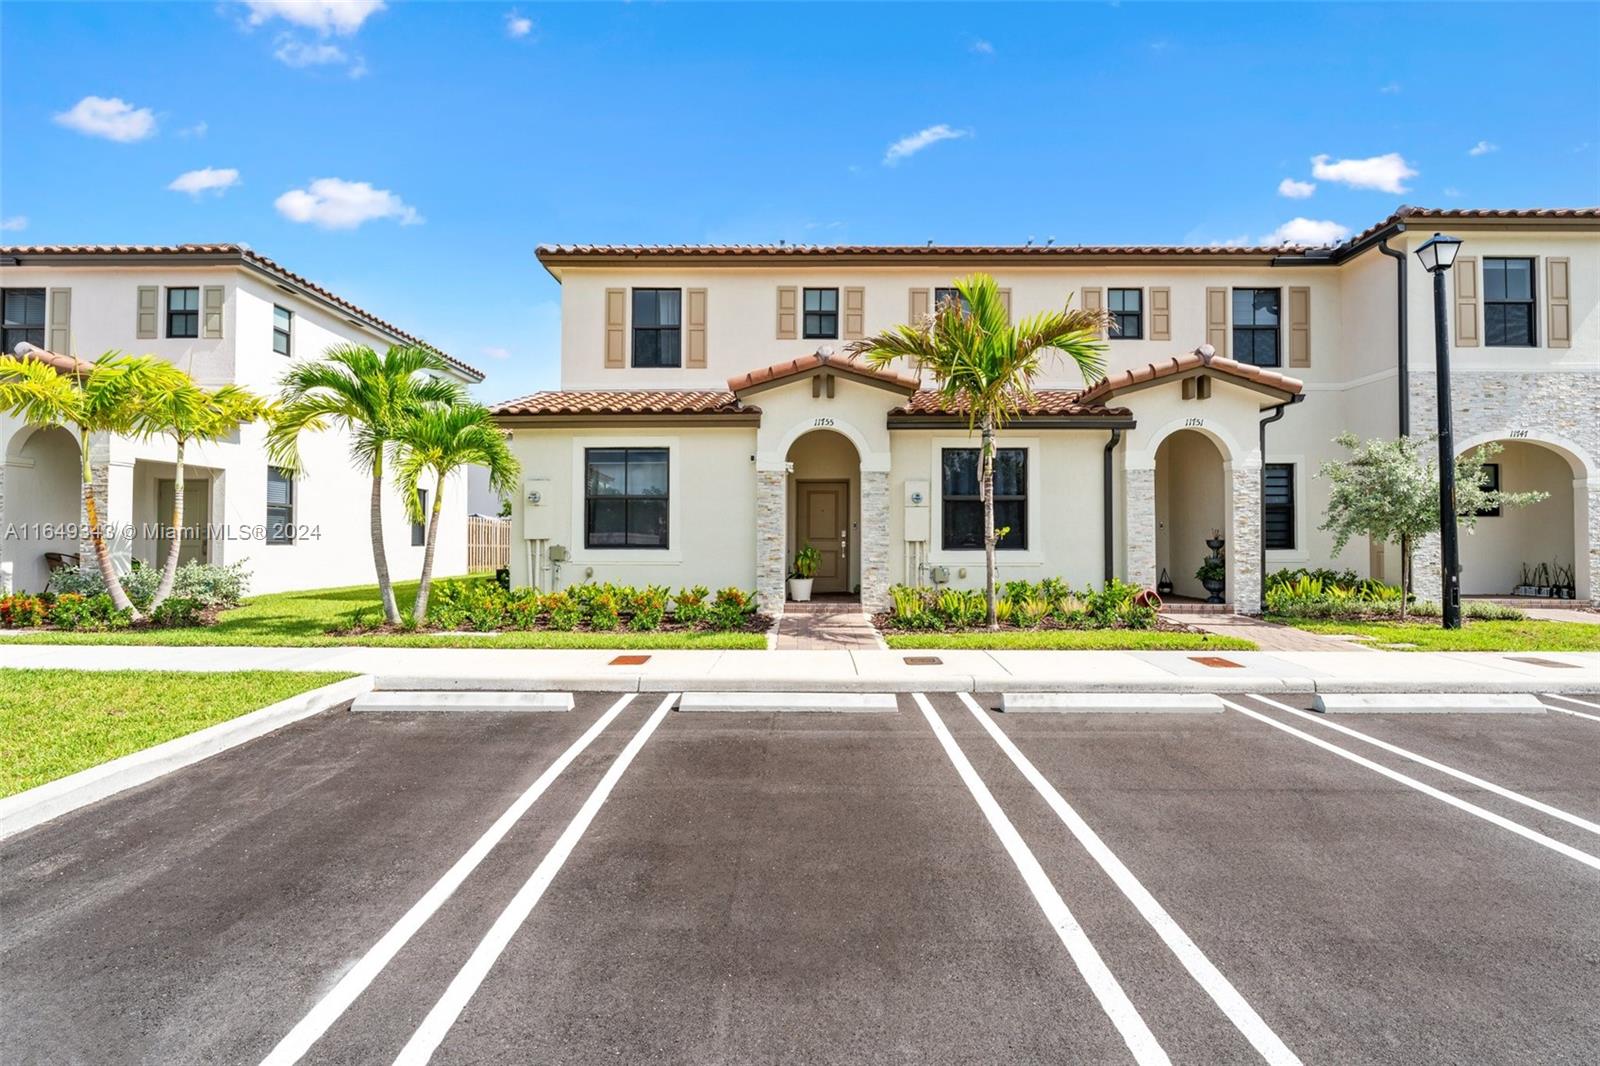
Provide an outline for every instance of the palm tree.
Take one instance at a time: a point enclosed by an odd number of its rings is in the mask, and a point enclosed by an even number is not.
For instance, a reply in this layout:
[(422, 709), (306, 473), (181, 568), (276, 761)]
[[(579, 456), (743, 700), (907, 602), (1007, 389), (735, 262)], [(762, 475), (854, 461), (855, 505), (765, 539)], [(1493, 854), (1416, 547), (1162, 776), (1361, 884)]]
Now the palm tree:
[[(400, 429), (397, 441), (396, 477), (412, 521), (427, 523), (423, 565), (412, 617), (419, 624), (426, 616), (439, 523), (447, 475), (468, 465), (486, 467), (491, 487), (502, 497), (514, 493), (521, 468), (487, 408), (471, 402), (452, 405), (430, 404)], [(430, 512), (425, 519), (418, 485), (426, 474), (435, 482)]]
[(180, 554), (185, 503), (184, 491), (186, 446), (192, 441), (211, 442), (225, 438), (246, 423), (255, 421), (269, 414), (269, 404), (248, 390), (230, 384), (208, 392), (184, 374), (177, 386), (149, 399), (140, 412), (140, 418), (150, 434), (166, 433), (174, 438), (176, 446), (173, 508), (171, 534), (161, 577), (150, 604), (152, 610), (169, 598), (174, 584)]
[(365, 345), (339, 345), (328, 348), (320, 360), (294, 365), (284, 376), (278, 406), (267, 435), (268, 452), (275, 464), (296, 472), (303, 471), (298, 445), (301, 432), (335, 427), (350, 433), (352, 461), (371, 475), (370, 534), (376, 572), (386, 621), (391, 624), (401, 623), (383, 542), (382, 501), (385, 451), (393, 444), (401, 427), (428, 404), (456, 405), (466, 399), (462, 386), (444, 376), (450, 371), (442, 357), (433, 350), (416, 345), (392, 346), (381, 356)]
[(1061, 309), (1041, 312), (1013, 324), (993, 277), (979, 273), (953, 282), (957, 295), (945, 300), (922, 322), (902, 325), (852, 344), (848, 350), (878, 368), (903, 357), (932, 375), (935, 389), (948, 409), (967, 412), (970, 433), (975, 427), (981, 434), (980, 479), (983, 508), (988, 628), (997, 630), (996, 591), (996, 533), (994, 521), (994, 434), (1031, 401), (1033, 382), (1043, 368), (1043, 357), (1051, 351), (1068, 357), (1090, 384), (1103, 376), (1103, 344), (1098, 338), (1112, 324), (1106, 311), (1070, 308), (1070, 301)]
[(106, 543), (94, 492), (90, 445), (91, 434), (103, 432), (137, 436), (151, 436), (150, 422), (145, 411), (154, 398), (181, 386), (187, 376), (169, 363), (150, 356), (136, 357), (113, 351), (105, 353), (92, 363), (77, 362), (64, 371), (38, 359), (0, 355), (0, 410), (38, 427), (74, 426), (79, 436), (82, 502), (101, 579), (116, 609), (129, 612), (135, 620), (141, 617), (123, 586)]

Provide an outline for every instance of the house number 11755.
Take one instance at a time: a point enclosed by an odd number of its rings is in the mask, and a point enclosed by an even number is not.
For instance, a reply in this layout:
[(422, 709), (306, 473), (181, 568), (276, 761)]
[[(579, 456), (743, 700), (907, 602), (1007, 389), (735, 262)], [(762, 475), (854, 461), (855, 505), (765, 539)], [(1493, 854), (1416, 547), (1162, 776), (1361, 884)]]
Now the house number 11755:
[(830, 427), (834, 426), (834, 419), (827, 417), (816, 417), (813, 423), (814, 427)]

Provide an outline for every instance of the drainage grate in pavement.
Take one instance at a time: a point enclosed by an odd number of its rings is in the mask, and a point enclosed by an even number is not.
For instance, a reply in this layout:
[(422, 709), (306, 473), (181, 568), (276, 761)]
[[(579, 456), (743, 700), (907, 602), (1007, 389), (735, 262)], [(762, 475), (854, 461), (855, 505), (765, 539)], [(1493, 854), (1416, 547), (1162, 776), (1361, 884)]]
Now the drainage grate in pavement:
[(1520, 656), (1507, 656), (1510, 661), (1550, 668), (1579, 668), (1578, 664), (1550, 660), (1536, 657)]
[(1191, 661), (1213, 668), (1242, 668), (1243, 665), (1225, 658), (1214, 656), (1190, 656)]
[(925, 666), (942, 665), (942, 659), (937, 656), (905, 656), (903, 659), (904, 664), (912, 666)]
[(649, 655), (632, 654), (616, 655), (609, 663), (609, 665), (616, 666), (635, 666), (644, 664), (650, 659)]

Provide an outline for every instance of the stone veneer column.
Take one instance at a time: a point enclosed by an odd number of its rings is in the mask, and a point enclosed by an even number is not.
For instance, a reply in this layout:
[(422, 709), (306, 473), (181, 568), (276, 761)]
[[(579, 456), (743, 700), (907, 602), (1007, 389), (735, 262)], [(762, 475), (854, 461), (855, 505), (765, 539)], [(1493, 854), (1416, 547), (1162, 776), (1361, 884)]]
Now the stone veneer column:
[(1155, 471), (1153, 467), (1130, 467), (1125, 470), (1125, 492), (1127, 580), (1130, 584), (1146, 588), (1154, 588), (1157, 582), (1157, 563), (1155, 546), (1156, 524)]
[(860, 549), (861, 553), (861, 601), (864, 611), (869, 615), (888, 609), (891, 580), (889, 562), (890, 532), (889, 472), (863, 469), (860, 473), (861, 509)]
[[(0, 536), (0, 596), (14, 592), (14, 569), (15, 561), (9, 548), (9, 542)], [(5, 477), (6, 465), (4, 459), (0, 456), (0, 531), (5, 527)]]
[(786, 501), (789, 470), (786, 465), (778, 469), (758, 469), (756, 473), (756, 589), (760, 610), (776, 618), (783, 613), (785, 601), (787, 530), (786, 525)]
[[(90, 440), (90, 456), (92, 487), (98, 514), (114, 564), (119, 573), (126, 574), (132, 565), (134, 508), (133, 503), (133, 462), (111, 459), (111, 437), (107, 434), (96, 434)], [(97, 567), (97, 561), (89, 531), (88, 509), (82, 503), (81, 483), (78, 487), (80, 499), (80, 566)]]
[(1441, 539), (1438, 533), (1430, 533), (1417, 540), (1413, 547), (1412, 580), (1412, 589), (1417, 602), (1429, 602), (1442, 607), (1443, 589), (1442, 550)]
[(1229, 534), (1230, 543), (1226, 548), (1227, 598), (1233, 605), (1236, 614), (1260, 614), (1261, 592), (1262, 503), (1261, 486), (1262, 469), (1259, 463), (1224, 463), (1225, 480), (1231, 490), (1232, 528)]

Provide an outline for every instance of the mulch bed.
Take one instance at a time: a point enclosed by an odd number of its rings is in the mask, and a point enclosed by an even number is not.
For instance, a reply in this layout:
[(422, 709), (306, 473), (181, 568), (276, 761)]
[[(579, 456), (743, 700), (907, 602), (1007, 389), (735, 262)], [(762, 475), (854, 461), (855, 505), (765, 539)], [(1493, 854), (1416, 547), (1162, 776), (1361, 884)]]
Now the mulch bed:
[[(1160, 617), (1152, 626), (1140, 630), (1121, 625), (1105, 626), (1081, 626), (1071, 625), (1049, 617), (1034, 626), (1021, 626), (1008, 622), (1000, 622), (999, 632), (1069, 631), (1082, 632), (1122, 631), (1133, 632), (1155, 632), (1205, 634), (1206, 630)], [(990, 632), (984, 624), (971, 627), (959, 627), (947, 626), (937, 629), (910, 628), (893, 625), (891, 612), (880, 612), (872, 617), (872, 622), (879, 631), (888, 634), (906, 634), (932, 632), (953, 633), (977, 633)]]

